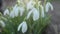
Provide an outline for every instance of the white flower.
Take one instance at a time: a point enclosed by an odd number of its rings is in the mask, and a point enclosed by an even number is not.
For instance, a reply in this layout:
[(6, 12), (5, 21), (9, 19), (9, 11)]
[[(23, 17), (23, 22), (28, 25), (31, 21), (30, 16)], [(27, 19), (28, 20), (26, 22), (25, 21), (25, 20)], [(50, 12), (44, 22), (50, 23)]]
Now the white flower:
[(13, 8), (14, 13), (17, 18), (19, 12), (18, 9), (19, 11), (19, 9), (17, 5), (16, 4)]
[(27, 16), (27, 19), (29, 19), (30, 15), (33, 14), (33, 20), (35, 21), (39, 19), (39, 12), (36, 8), (32, 8), (31, 12), (30, 10)]
[(2, 25), (2, 27), (5, 27), (5, 23), (1, 20), (0, 21), (0, 25)]
[(10, 16), (10, 17), (14, 18), (15, 17), (14, 12), (15, 11), (11, 11)]
[(52, 11), (53, 9), (53, 7), (51, 3), (49, 2), (48, 1), (46, 5), (45, 9), (46, 7), (46, 11), (47, 13), (50, 7)]
[(22, 32), (25, 33), (27, 30), (27, 26), (26, 22), (23, 22), (22, 28)]
[(41, 17), (42, 17), (46, 16), (44, 14), (44, 7), (41, 5), (40, 4), (41, 10)]
[(20, 16), (22, 16), (24, 12), (24, 7), (21, 7), (19, 8), (20, 12)]
[(31, 9), (35, 6), (32, 4), (34, 4), (32, 0), (28, 2), (27, 5), (27, 10)]
[(19, 10), (18, 12), (19, 8), (16, 4), (13, 8), (13, 9), (10, 13), (10, 17), (12, 17), (13, 18), (18, 16)]
[(25, 33), (27, 30), (27, 25), (25, 21), (23, 21), (18, 27), (18, 32), (22, 27), (22, 33)]
[(4, 12), (4, 15), (9, 15), (9, 10), (7, 8)]
[(35, 21), (39, 19), (39, 12), (35, 7), (33, 10), (33, 20)]

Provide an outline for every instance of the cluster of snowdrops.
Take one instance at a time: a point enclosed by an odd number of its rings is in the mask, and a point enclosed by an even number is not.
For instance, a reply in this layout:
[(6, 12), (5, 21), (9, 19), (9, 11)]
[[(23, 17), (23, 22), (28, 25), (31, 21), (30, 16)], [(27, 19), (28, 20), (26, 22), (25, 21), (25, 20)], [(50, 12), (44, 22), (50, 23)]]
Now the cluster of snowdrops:
[(7, 8), (4, 12), (3, 15), (1, 13), (0, 18), (0, 26), (2, 26), (3, 30), (3, 32), (1, 33), (6, 34), (42, 34), (42, 32), (43, 32), (45, 27), (48, 25), (49, 20), (50, 16), (46, 13), (50, 10), (49, 9), (53, 10), (53, 7), (51, 3), (50, 2), (46, 2), (47, 0), (44, 1), (44, 3), (41, 2), (43, 1), (35, 0), (17, 0), (17, 3), (12, 7)]

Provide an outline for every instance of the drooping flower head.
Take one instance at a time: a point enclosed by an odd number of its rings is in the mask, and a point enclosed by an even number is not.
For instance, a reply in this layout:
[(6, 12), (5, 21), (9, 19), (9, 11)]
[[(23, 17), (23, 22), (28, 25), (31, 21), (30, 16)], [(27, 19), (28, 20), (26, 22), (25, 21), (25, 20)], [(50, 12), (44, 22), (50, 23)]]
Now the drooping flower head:
[(29, 12), (27, 15), (27, 18), (28, 20), (32, 13), (33, 15), (33, 20), (35, 21), (39, 19), (39, 11), (35, 8), (34, 8), (30, 11)]
[(53, 9), (53, 5), (49, 2), (47, 2), (46, 6), (45, 9), (46, 7), (46, 11), (47, 13), (50, 7), (52, 11)]
[(25, 33), (27, 30), (27, 25), (26, 21), (23, 21), (20, 25), (19, 23), (18, 30), (19, 32), (22, 27), (22, 33)]
[(7, 8), (4, 12), (4, 15), (9, 15), (9, 10)]

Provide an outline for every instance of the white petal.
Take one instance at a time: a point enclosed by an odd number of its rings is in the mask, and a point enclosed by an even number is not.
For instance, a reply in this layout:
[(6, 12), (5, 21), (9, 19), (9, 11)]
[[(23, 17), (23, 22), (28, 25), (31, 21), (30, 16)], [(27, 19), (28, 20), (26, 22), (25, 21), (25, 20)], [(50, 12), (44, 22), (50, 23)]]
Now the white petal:
[(9, 10), (7, 8), (4, 12), (4, 15), (9, 15)]
[(15, 17), (14, 12), (15, 11), (11, 11), (10, 16), (10, 17), (14, 18)]
[(0, 25), (1, 23), (2, 27), (5, 27), (5, 23), (1, 20), (0, 21)]
[(27, 25), (25, 21), (24, 20), (22, 27), (22, 33), (25, 33), (27, 30)]
[(30, 19), (29, 18), (33, 11), (29, 11), (27, 15), (26, 19)]
[(24, 8), (22, 7), (20, 7), (20, 16), (22, 16), (24, 12)]
[(39, 19), (39, 12), (35, 7), (33, 10), (33, 20), (35, 21)]
[(47, 13), (50, 7), (52, 11), (53, 9), (53, 7), (51, 3), (49, 2), (47, 2), (46, 7), (46, 11)]
[(17, 17), (19, 12), (17, 7), (16, 10), (14, 11), (15, 13), (16, 18)]
[(21, 25), (20, 23), (17, 30), (18, 32), (21, 28), (23, 24), (22, 22)]
[(49, 8), (50, 6), (51, 10), (53, 10), (53, 6), (50, 2), (49, 4)]
[(42, 17), (46, 16), (44, 14), (44, 8), (41, 4), (41, 10), (42, 8), (41, 15)]
[(18, 27), (18, 32), (21, 28), (22, 26), (22, 33), (25, 33), (27, 30), (27, 25), (25, 21), (23, 21)]
[(45, 9), (46, 7), (46, 12), (48, 12), (49, 8), (49, 4), (47, 2)]
[(13, 8), (13, 12), (14, 11), (16, 18), (18, 15), (19, 11), (18, 11), (19, 9), (16, 4)]

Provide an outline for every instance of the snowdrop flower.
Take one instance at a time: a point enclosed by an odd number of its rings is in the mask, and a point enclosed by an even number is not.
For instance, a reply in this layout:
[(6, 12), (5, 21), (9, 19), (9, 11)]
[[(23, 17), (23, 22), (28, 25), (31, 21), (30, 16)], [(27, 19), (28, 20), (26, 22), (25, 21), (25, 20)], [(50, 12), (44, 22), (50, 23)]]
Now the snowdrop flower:
[(10, 17), (12, 17), (13, 18), (18, 16), (19, 10), (18, 12), (19, 9), (17, 5), (16, 4), (13, 8), (12, 12), (11, 10)]
[(22, 32), (25, 33), (27, 30), (27, 26), (26, 22), (23, 22), (22, 28)]
[(32, 9), (33, 8), (35, 3), (34, 4), (32, 0), (28, 2), (27, 5), (27, 10)]
[(18, 9), (19, 11), (19, 9), (17, 5), (16, 4), (13, 8), (14, 13), (17, 18), (19, 12)]
[(24, 7), (21, 7), (19, 8), (20, 12), (20, 16), (22, 16), (24, 12), (25, 8), (24, 10)]
[(41, 10), (41, 17), (42, 17), (46, 16), (44, 14), (44, 7), (41, 5), (40, 4)]
[(5, 23), (1, 20), (0, 21), (0, 25), (1, 23), (2, 27), (5, 27)]
[(33, 20), (35, 21), (39, 19), (39, 11), (35, 8), (33, 8)]
[(4, 15), (9, 15), (9, 10), (7, 8), (4, 12)]
[(49, 2), (48, 1), (46, 5), (45, 9), (46, 7), (46, 11), (47, 13), (50, 7), (52, 11), (53, 9), (53, 7), (51, 3)]
[(15, 17), (14, 12), (15, 11), (11, 11), (10, 16), (10, 17), (14, 18)]
[(33, 20), (35, 21), (39, 19), (39, 11), (35, 8), (34, 8), (28, 13), (27, 18), (28, 20), (31, 14), (33, 14)]
[(25, 33), (27, 30), (27, 25), (25, 21), (23, 21), (18, 27), (18, 32), (22, 27), (22, 33)]

